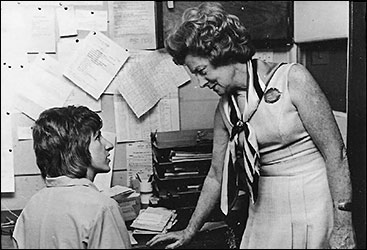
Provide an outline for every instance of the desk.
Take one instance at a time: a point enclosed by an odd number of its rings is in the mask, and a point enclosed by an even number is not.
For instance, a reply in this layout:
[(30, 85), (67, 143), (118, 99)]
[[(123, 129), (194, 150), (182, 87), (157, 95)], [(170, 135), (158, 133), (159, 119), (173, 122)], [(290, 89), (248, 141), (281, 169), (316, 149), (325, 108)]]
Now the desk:
[[(217, 229), (214, 229), (210, 231), (205, 231), (199, 232), (191, 242), (187, 245), (181, 247), (181, 249), (233, 249), (237, 248), (236, 245), (236, 241), (234, 233), (232, 229), (228, 226), (224, 226)], [(159, 244), (151, 248), (146, 246), (146, 242), (152, 238), (152, 235), (134, 235), (134, 237), (138, 242), (138, 244), (131, 247), (134, 249), (163, 249), (170, 243), (165, 243)]]
[[(190, 244), (182, 247), (181, 249), (231, 249), (238, 248), (244, 227), (246, 211), (242, 209), (232, 212), (225, 220), (227, 226), (219, 227), (215, 230), (199, 232)], [(191, 212), (178, 210), (177, 217), (179, 219), (177, 224), (173, 226), (172, 230), (175, 231), (183, 229), (186, 227), (191, 216)], [(141, 235), (133, 237), (138, 241), (138, 244), (131, 247), (134, 249), (150, 249), (145, 244), (150, 239), (154, 236), (151, 235)], [(11, 236), (2, 234), (1, 237), (1, 249), (14, 249)], [(17, 219), (7, 212), (2, 210), (2, 222), (6, 221), (6, 215), (12, 219), (16, 220)], [(167, 244), (158, 245), (151, 249), (163, 249)], [(131, 222), (126, 224), (129, 228)], [(15, 213), (20, 214), (21, 210), (20, 210)]]
[[(181, 249), (234, 249), (239, 247), (240, 240), (242, 236), (245, 221), (241, 214), (246, 214), (242, 211), (237, 211), (232, 213), (227, 217), (223, 217), (222, 220), (217, 221), (213, 221), (208, 224), (212, 225), (206, 230), (199, 232), (189, 244), (181, 247)], [(138, 243), (137, 245), (132, 245), (133, 249), (164, 249), (168, 242), (157, 245), (152, 248), (146, 247), (146, 242), (150, 240), (154, 235), (134, 235), (134, 237)], [(191, 216), (191, 212), (184, 210), (177, 210), (177, 216), (178, 222), (173, 227), (170, 231), (178, 231), (184, 229), (187, 225)], [(128, 228), (130, 228), (128, 223)]]

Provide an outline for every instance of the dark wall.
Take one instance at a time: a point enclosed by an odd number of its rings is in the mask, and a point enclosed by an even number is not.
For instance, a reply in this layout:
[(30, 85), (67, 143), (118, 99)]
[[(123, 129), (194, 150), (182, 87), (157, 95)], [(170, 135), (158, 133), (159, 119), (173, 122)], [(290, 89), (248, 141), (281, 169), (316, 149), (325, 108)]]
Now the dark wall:
[(329, 40), (302, 44), (301, 49), (305, 52), (306, 58), (306, 67), (312, 74), (326, 95), (333, 110), (347, 112), (347, 103), (346, 105), (347, 96), (347, 39), (339, 39), (337, 40)]
[(348, 110), (347, 135), (348, 133), (347, 148), (349, 162), (351, 169), (353, 189), (353, 218), (357, 236), (357, 243), (358, 249), (366, 249), (366, 2), (351, 2), (350, 17), (351, 15), (350, 29), (349, 62), (350, 60), (348, 83)]

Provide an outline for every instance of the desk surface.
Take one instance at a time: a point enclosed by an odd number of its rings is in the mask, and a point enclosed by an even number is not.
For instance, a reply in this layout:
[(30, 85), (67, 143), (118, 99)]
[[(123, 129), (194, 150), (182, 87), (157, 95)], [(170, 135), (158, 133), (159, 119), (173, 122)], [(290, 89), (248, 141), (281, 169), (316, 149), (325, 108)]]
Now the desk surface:
[[(182, 247), (182, 249), (225, 249), (236, 248), (236, 243), (235, 236), (233, 230), (227, 226), (224, 226), (219, 228), (208, 231), (204, 231), (197, 234), (193, 240), (189, 244)], [(170, 243), (163, 243), (150, 248), (145, 245), (146, 242), (154, 236), (151, 235), (134, 235), (134, 238), (138, 241), (138, 245), (132, 245), (133, 249), (165, 249), (165, 246)]]

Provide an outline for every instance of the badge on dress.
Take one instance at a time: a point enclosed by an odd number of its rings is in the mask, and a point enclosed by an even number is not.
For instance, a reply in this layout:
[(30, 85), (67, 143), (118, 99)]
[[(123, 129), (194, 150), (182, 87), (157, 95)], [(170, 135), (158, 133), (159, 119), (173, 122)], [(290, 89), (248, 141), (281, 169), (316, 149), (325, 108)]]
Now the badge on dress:
[(281, 96), (281, 92), (277, 89), (275, 88), (271, 88), (269, 89), (265, 92), (264, 97), (266, 103), (274, 103), (279, 100), (280, 96)]

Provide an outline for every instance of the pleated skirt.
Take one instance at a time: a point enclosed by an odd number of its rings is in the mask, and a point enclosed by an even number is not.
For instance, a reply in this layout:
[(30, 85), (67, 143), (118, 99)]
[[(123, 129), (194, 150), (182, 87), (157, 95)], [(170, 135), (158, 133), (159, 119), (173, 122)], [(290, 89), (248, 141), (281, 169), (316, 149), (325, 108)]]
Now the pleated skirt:
[(329, 248), (328, 242), (330, 237), (333, 225), (333, 209), (331, 196), (326, 173), (325, 162), (319, 153), (314, 153), (296, 159), (261, 167), (261, 176), (259, 180), (259, 194), (257, 202), (249, 206), (249, 216), (240, 246), (241, 249), (321, 249)]

